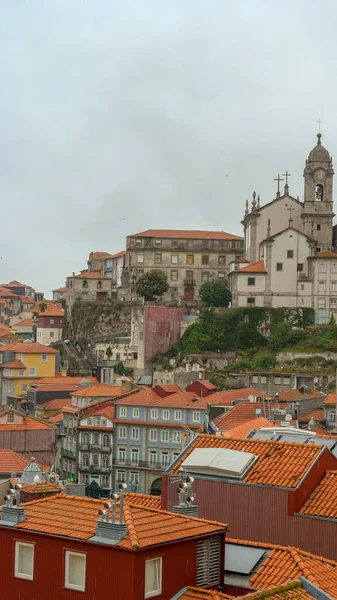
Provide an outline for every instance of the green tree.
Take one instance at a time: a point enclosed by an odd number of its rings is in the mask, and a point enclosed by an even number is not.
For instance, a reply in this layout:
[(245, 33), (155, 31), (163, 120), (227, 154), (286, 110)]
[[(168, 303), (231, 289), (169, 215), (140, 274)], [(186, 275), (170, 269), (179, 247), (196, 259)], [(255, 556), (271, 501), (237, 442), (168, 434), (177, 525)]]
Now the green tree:
[(39, 307), (41, 312), (45, 312), (46, 308), (47, 308), (47, 304), (43, 301), (42, 300), (39, 304)]
[(108, 360), (110, 360), (112, 356), (112, 350), (110, 346), (108, 348), (107, 346), (106, 353), (106, 354), (108, 358)]
[(199, 290), (199, 295), (204, 304), (209, 307), (228, 307), (232, 299), (232, 295), (230, 291), (223, 283), (216, 281), (212, 282), (206, 282), (202, 284)]
[(139, 296), (143, 296), (147, 300), (154, 300), (154, 296), (160, 296), (166, 292), (169, 288), (169, 284), (168, 281), (167, 276), (162, 270), (153, 269), (142, 275), (138, 280), (135, 287), (136, 292)]

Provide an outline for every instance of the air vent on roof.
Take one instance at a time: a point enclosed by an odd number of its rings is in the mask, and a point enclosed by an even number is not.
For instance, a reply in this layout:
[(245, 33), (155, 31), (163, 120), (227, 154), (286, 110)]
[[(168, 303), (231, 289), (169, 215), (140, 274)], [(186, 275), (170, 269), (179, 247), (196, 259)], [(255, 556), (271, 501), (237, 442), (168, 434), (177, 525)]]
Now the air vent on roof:
[(233, 478), (242, 479), (258, 458), (254, 454), (232, 450), (225, 448), (195, 448), (182, 464), (182, 467), (189, 472)]
[(200, 398), (198, 397), (194, 397), (192, 400), (192, 402), (196, 402), (200, 400)]

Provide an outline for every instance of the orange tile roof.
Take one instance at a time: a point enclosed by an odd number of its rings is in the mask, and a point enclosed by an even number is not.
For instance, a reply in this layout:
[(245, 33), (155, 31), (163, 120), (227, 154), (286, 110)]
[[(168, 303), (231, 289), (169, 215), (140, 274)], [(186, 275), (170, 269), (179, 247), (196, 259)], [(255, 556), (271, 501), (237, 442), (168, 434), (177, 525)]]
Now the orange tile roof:
[[(127, 501), (124, 505), (124, 518), (128, 531), (127, 535), (115, 545), (129, 550), (163, 544), (182, 539), (225, 532), (227, 528), (225, 524), (203, 519), (195, 518), (142, 506), (134, 506)], [(82, 497), (60, 494), (25, 504), (26, 520), (16, 526), (17, 529), (22, 529), (77, 539), (87, 540), (95, 534), (96, 524), (98, 517), (98, 510), (104, 508), (104, 501)], [(116, 518), (119, 519), (119, 505), (118, 503)]]
[(258, 457), (257, 461), (245, 477), (244, 482), (275, 487), (296, 488), (312, 466), (321, 453), (326, 450), (323, 446), (312, 444), (308, 445), (295, 442), (284, 442), (249, 439), (238, 440), (203, 434), (199, 434), (193, 443), (175, 466), (172, 472), (177, 473), (181, 464), (195, 448), (224, 448), (251, 453)]
[(13, 333), (13, 328), (7, 326), (2, 323), (0, 323), (0, 330), (5, 332), (8, 333)]
[(0, 365), (0, 368), (5, 368), (20, 369), (24, 369), (26, 368), (24, 364), (20, 360), (16, 359), (4, 364)]
[(12, 350), (10, 351), (18, 353), (37, 354), (57, 354), (58, 351), (53, 348), (37, 343), (31, 343), (20, 342), (12, 344), (0, 348), (0, 352), (3, 352), (7, 350)]
[(196, 380), (201, 384), (209, 390), (216, 390), (216, 386), (208, 380)]
[(314, 490), (300, 511), (300, 514), (304, 514), (332, 519), (337, 519), (337, 471), (327, 471), (325, 475), (319, 484)]
[(264, 261), (259, 261), (255, 263), (254, 263), (242, 268), (234, 272), (239, 274), (245, 272), (259, 273), (263, 273), (265, 272), (265, 268)]
[(52, 411), (59, 410), (66, 406), (70, 406), (72, 403), (72, 399), (70, 398), (66, 398), (62, 399), (54, 399), (46, 402), (41, 405), (46, 411)]
[(122, 257), (126, 255), (126, 251), (121, 251), (111, 256), (111, 258), (115, 259), (116, 258)]
[(243, 238), (239, 236), (232, 235), (223, 231), (213, 231), (191, 230), (175, 230), (155, 229), (151, 229), (143, 232), (137, 233), (127, 237), (152, 237), (173, 239), (177, 238), (196, 239), (205, 239), (234, 240), (243, 240)]
[(33, 323), (34, 323), (34, 319), (25, 319), (21, 321), (20, 321), (14, 325), (13, 324), (13, 329), (16, 329), (20, 327), (32, 327)]
[(44, 304), (45, 305), (45, 309), (48, 310), (51, 308), (61, 309), (63, 308), (61, 304), (57, 301), (47, 300), (42, 300), (44, 301), (37, 302), (34, 306), (29, 309), (29, 312), (42, 314), (45, 311), (41, 311), (40, 304)]
[(18, 473), (23, 472), (24, 468), (28, 465), (30, 461), (23, 456), (17, 453), (12, 450), (8, 450), (4, 449), (5, 450), (0, 450), (0, 473), (6, 473), (4, 472), (13, 473)]
[(230, 596), (222, 592), (215, 590), (193, 587), (189, 586), (182, 591), (181, 595), (177, 594), (174, 598), (177, 600), (229, 600), (227, 599), (234, 600), (232, 595)]
[(33, 298), (29, 298), (24, 296), (20, 296), (21, 300), (22, 303), (25, 304), (30, 304), (34, 305), (35, 304), (35, 300)]
[(208, 403), (213, 405), (213, 404), (220, 404), (226, 406), (231, 406), (235, 400), (247, 400), (250, 396), (264, 398), (265, 394), (259, 390), (251, 387), (243, 388), (231, 390), (227, 390), (213, 393), (207, 397)]
[(62, 309), (51, 308), (44, 311), (39, 314), (39, 318), (44, 317), (63, 317), (64, 315), (64, 310)]
[(14, 280), (10, 281), (7, 285), (11, 285), (17, 287), (29, 287), (24, 284), (23, 284), (16, 280)]
[(60, 413), (54, 416), (49, 418), (49, 422), (50, 421), (54, 423), (58, 423), (64, 420), (62, 419), (64, 418), (62, 413)]
[(9, 431), (16, 430), (14, 431), (35, 430), (54, 429), (54, 425), (45, 422), (36, 418), (30, 417), (25, 414), (11, 408), (7, 406), (3, 406), (5, 407), (0, 408), (0, 416), (4, 415), (11, 411), (21, 416), (23, 421), (20, 423), (0, 423), (0, 431)]
[(54, 289), (53, 292), (58, 292), (63, 293), (67, 291), (67, 288), (65, 287), (59, 287), (61, 288)]
[(299, 422), (308, 422), (312, 419), (313, 419), (318, 422), (322, 421), (324, 417), (323, 413), (323, 409), (317, 409), (310, 412), (300, 416), (299, 420), (301, 421)]
[(95, 279), (106, 280), (110, 280), (110, 278), (105, 276), (98, 272), (94, 271), (90, 272), (89, 271), (85, 271), (78, 274), (67, 277), (67, 279)]
[(125, 502), (126, 502), (135, 506), (139, 506), (147, 508), (161, 509), (161, 496), (156, 496), (145, 494), (127, 492), (125, 495)]
[(114, 256), (109, 253), (105, 252), (101, 252), (97, 251), (98, 252), (91, 252), (89, 256), (89, 259), (104, 260), (104, 259), (113, 258), (111, 257)]
[[(104, 416), (111, 420), (114, 420), (115, 416), (115, 404), (109, 404), (111, 405), (101, 407), (101, 409), (99, 405), (96, 411), (93, 407), (89, 407), (93, 409), (90, 412), (91, 415), (99, 415)], [(85, 414), (87, 417), (86, 413)]]
[(32, 493), (34, 494), (38, 493), (40, 494), (45, 493), (49, 493), (53, 492), (60, 493), (62, 492), (62, 488), (58, 485), (47, 482), (38, 482), (40, 483), (26, 484), (22, 485), (21, 491), (27, 493)]
[(332, 258), (336, 259), (337, 258), (337, 254), (331, 251), (324, 251), (322, 252), (321, 252), (311, 256), (310, 258)]
[(333, 393), (328, 394), (326, 398), (324, 399), (323, 404), (326, 405), (336, 405), (336, 392), (331, 392)]
[(298, 581), (292, 581), (283, 585), (279, 585), (266, 589), (262, 591), (258, 591), (240, 596), (236, 600), (306, 600), (314, 600), (316, 596), (311, 595), (303, 586), (302, 582)]
[(245, 423), (239, 425), (233, 428), (228, 431), (222, 433), (222, 436), (226, 438), (238, 439), (241, 438), (246, 438), (249, 433), (253, 430), (258, 430), (264, 427), (271, 427), (272, 423), (267, 419), (263, 417), (259, 417), (249, 421)]
[(102, 383), (85, 388), (81, 388), (76, 391), (71, 395), (78, 397), (109, 397), (118, 396), (123, 394), (123, 390), (121, 386), (113, 386)]
[(56, 376), (54, 377), (45, 377), (37, 380), (33, 385), (40, 384), (46, 384), (44, 385), (53, 384), (59, 384), (71, 383), (75, 385), (80, 385), (83, 379), (87, 379), (92, 383), (97, 385), (98, 381), (95, 377), (88, 376), (84, 377), (82, 376), (78, 377), (74, 376)]
[(157, 385), (153, 387), (153, 390), (158, 387), (167, 392), (173, 393), (176, 392), (182, 391), (180, 387), (176, 384), (157, 384)]
[[(218, 415), (213, 421), (219, 431), (227, 431), (254, 419), (259, 416), (263, 416), (269, 409), (278, 408), (276, 404), (267, 405), (266, 403), (254, 402), (241, 402), (231, 408), (228, 412)], [(259, 415), (257, 411), (261, 411)]]

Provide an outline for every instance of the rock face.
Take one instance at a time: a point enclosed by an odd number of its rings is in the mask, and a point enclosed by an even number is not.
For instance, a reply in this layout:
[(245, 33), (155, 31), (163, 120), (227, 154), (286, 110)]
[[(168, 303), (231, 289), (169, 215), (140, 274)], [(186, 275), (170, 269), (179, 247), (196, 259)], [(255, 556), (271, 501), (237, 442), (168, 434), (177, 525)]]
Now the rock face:
[(127, 303), (119, 302), (110, 303), (94, 302), (75, 302), (71, 310), (65, 314), (65, 325), (63, 335), (63, 339), (79, 340), (82, 339), (92, 342), (108, 342), (119, 337), (131, 337), (131, 317), (132, 305)]

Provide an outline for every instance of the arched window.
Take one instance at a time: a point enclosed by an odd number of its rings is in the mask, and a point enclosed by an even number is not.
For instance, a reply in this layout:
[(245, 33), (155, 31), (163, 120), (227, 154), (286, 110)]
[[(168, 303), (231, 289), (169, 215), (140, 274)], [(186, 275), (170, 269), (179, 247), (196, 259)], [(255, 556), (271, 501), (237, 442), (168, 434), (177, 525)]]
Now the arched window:
[(84, 289), (88, 288), (88, 284), (87, 280), (84, 280), (82, 284), (82, 286)]
[(104, 434), (103, 437), (103, 447), (109, 447), (109, 436), (108, 434)]
[(329, 414), (329, 420), (330, 424), (334, 424), (336, 420), (336, 412), (334, 411), (330, 411)]
[(99, 435), (98, 433), (94, 433), (93, 438), (93, 443), (97, 445), (99, 442)]
[(109, 466), (109, 456), (105, 456), (107, 455), (103, 456), (103, 467), (108, 468)]
[(98, 466), (99, 464), (99, 455), (97, 454), (93, 454), (93, 464), (94, 466)]
[(315, 196), (317, 201), (322, 201), (323, 199), (323, 186), (321, 184), (317, 184), (315, 190)]
[(82, 459), (83, 466), (89, 466), (89, 455), (87, 454), (83, 454)]
[(97, 282), (97, 287), (98, 289), (102, 289), (102, 282), (100, 281)]
[(89, 447), (89, 435), (88, 433), (84, 433), (83, 436), (83, 446), (88, 447)]

